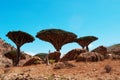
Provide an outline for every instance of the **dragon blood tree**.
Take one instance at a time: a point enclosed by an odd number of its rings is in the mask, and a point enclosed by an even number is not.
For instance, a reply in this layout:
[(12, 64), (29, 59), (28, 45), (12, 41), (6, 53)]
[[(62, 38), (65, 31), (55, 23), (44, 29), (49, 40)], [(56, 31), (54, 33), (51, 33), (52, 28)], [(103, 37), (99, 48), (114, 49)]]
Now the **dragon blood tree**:
[[(42, 40), (49, 42), (53, 45), (57, 52), (56, 52), (49, 54), (48, 54), (47, 58), (48, 56), (50, 60), (51, 59), (55, 60), (55, 62), (58, 62), (60, 58), (61, 53), (60, 52), (62, 46), (68, 43), (74, 42), (74, 41), (76, 38), (77, 37), (74, 33), (66, 31), (59, 29), (44, 29), (46, 30), (41, 30), (41, 31), (37, 33), (36, 37)], [(48, 60), (47, 61), (48, 63)]]
[(26, 43), (29, 43), (34, 41), (34, 37), (27, 33), (22, 31), (11, 31), (9, 32), (8, 32), (6, 36), (10, 39), (16, 44), (17, 48), (17, 52), (16, 61), (14, 65), (15, 66), (17, 66), (19, 63), (21, 57), (20, 48), (20, 47)]
[(77, 37), (74, 33), (65, 31), (60, 29), (48, 29), (44, 30), (41, 30), (41, 31), (37, 33), (36, 37), (42, 40), (49, 42), (55, 47), (56, 51), (60, 51), (61, 47), (66, 44), (74, 41), (76, 38)]
[(85, 50), (89, 51), (89, 47), (88, 49), (89, 44), (93, 42), (94, 41), (98, 40), (98, 38), (94, 36), (83, 36), (85, 37), (81, 37), (75, 40), (75, 42), (77, 42), (82, 48), (83, 49), (87, 49)]

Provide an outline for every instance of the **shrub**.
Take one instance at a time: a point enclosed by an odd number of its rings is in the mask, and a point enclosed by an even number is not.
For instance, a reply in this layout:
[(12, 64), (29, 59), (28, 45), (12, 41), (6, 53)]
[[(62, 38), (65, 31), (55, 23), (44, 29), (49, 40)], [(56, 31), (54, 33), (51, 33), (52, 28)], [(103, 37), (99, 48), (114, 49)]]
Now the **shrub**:
[(53, 64), (54, 62), (55, 64), (55, 60), (49, 60), (49, 63)]
[[(13, 64), (13, 66), (16, 62), (17, 51), (13, 50), (14, 51), (10, 51), (4, 54), (4, 56), (12, 60)], [(21, 55), (20, 59), (26, 59), (25, 54), (20, 53), (22, 54)]]

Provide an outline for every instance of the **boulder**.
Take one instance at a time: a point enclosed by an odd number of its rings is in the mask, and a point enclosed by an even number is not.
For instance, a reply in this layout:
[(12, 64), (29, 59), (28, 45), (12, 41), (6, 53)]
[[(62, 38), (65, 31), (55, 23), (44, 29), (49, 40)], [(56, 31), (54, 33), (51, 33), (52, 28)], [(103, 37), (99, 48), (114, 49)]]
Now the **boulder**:
[(87, 61), (85, 62), (89, 61), (96, 62), (96, 61), (100, 61), (104, 60), (104, 56), (99, 53), (93, 52), (85, 52), (87, 53), (83, 53), (78, 56), (76, 60), (77, 62), (82, 61)]
[(96, 52), (101, 54), (105, 56), (107, 53), (107, 48), (103, 46), (100, 46), (91, 51), (92, 52)]
[(23, 66), (27, 66), (31, 65), (40, 64), (42, 63), (42, 59), (41, 59), (37, 56), (35, 56), (30, 59), (24, 64), (23, 65)]
[(66, 61), (73, 60), (77, 59), (78, 55), (80, 55), (82, 53), (86, 52), (86, 50), (80, 49), (74, 49), (70, 51), (64, 56), (63, 57), (61, 60), (62, 61)]

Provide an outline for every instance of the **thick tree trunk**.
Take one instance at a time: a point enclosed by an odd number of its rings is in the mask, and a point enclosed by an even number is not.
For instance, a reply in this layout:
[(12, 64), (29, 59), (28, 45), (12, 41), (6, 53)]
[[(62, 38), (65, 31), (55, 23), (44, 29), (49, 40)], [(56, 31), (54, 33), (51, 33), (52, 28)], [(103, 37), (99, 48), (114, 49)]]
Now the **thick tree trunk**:
[(86, 48), (84, 47), (86, 46), (82, 46), (82, 49)]
[(60, 52), (60, 49), (56, 49), (57, 52)]
[(86, 46), (86, 49), (89, 53), (89, 49), (88, 46)]
[(17, 49), (16, 60), (14, 66), (17, 66), (19, 63), (21, 55), (20, 51), (20, 47), (18, 46), (17, 45)]

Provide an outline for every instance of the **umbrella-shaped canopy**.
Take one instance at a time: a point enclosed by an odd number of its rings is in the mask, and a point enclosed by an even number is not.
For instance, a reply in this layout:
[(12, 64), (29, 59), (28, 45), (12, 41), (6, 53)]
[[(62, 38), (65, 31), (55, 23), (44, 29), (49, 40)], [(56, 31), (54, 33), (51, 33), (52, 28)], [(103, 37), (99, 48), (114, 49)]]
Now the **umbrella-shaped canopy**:
[(76, 39), (77, 35), (74, 34), (74, 33), (66, 31), (59, 29), (48, 29), (44, 30), (41, 30), (41, 31), (37, 33), (36, 37), (42, 40), (49, 42), (54, 46), (57, 51), (59, 51), (63, 45), (74, 41)]

